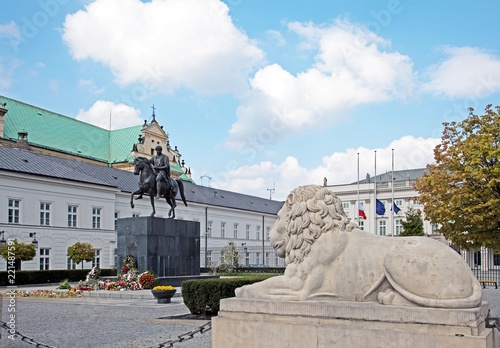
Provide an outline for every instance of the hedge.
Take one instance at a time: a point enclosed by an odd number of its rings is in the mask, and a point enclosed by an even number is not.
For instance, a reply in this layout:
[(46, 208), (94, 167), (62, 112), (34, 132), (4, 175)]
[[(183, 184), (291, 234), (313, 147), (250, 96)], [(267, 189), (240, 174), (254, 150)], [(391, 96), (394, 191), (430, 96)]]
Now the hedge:
[[(76, 282), (85, 279), (90, 270), (90, 269), (75, 269), (71, 270), (27, 270), (15, 271), (15, 273), (9, 273), (6, 271), (0, 271), (0, 286), (15, 285), (39, 284), (58, 283), (66, 279), (67, 279), (71, 282)], [(117, 275), (117, 269), (100, 269), (100, 277), (113, 276)], [(14, 280), (14, 283), (10, 283), (11, 280)], [(13, 274), (16, 277), (12, 277)], [(7, 275), (10, 274), (10, 277)]]
[(235, 297), (234, 290), (244, 285), (255, 283), (266, 279), (273, 276), (266, 276), (241, 277), (233, 278), (214, 279), (196, 280), (187, 280), (182, 283), (182, 294), (184, 303), (188, 308), (192, 314), (211, 315), (216, 315), (220, 308), (220, 299)]

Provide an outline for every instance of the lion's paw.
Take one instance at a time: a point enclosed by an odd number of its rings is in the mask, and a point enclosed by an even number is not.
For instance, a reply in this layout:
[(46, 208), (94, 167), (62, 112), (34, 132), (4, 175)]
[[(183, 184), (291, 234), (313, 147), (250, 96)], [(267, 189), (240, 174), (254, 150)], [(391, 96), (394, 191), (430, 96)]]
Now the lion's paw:
[(388, 305), (393, 304), (394, 299), (396, 295), (396, 294), (393, 290), (389, 289), (386, 290), (378, 293), (377, 299), (380, 304)]

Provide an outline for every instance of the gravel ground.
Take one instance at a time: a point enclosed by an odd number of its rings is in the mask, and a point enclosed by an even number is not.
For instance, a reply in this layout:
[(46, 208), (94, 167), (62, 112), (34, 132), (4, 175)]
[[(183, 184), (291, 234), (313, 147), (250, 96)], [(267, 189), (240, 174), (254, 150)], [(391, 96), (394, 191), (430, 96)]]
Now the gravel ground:
[[(174, 339), (178, 336), (200, 328), (208, 320), (174, 319), (162, 319), (166, 317), (179, 316), (190, 313), (182, 301), (182, 297), (173, 298), (171, 304), (157, 304), (155, 300), (130, 300), (95, 298), (82, 297), (84, 298), (62, 299), (17, 298), (15, 303), (16, 313), (16, 330), (40, 343), (59, 348), (73, 347), (82, 348), (110, 348), (120, 347), (127, 348), (156, 347), (161, 343)], [(206, 348), (211, 347), (211, 331), (204, 333), (197, 332), (192, 339), (179, 343), (175, 343), (173, 347)], [(490, 302), (490, 317), (500, 317), (500, 289), (488, 288), (483, 291), (484, 300)], [(0, 347), (11, 348), (27, 348), (33, 346), (17, 338), (13, 341), (7, 338), (7, 331), (1, 329)], [(2, 320), (6, 323), (9, 319), (8, 298), (3, 298)]]

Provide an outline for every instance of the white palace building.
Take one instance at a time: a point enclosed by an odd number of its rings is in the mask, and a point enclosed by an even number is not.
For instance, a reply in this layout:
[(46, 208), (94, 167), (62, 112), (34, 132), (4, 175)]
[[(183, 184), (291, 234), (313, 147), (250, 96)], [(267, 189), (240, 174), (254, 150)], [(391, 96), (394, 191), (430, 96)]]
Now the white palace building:
[[(367, 174), (365, 179), (349, 184), (327, 186), (342, 200), (344, 210), (351, 219), (357, 221), (361, 229), (378, 235), (392, 237), (398, 236), (403, 230), (401, 222), (405, 220), (405, 213), (411, 209), (421, 212), (424, 219), (424, 233), (427, 237), (436, 239), (452, 246), (437, 230), (439, 226), (430, 224), (425, 218), (425, 212), (418, 198), (419, 194), (414, 190), (414, 182), (426, 172), (425, 168), (404, 170), (379, 174), (375, 177), (371, 177)], [(458, 250), (466, 262), (474, 269), (487, 270), (500, 268), (500, 252), (485, 248), (475, 250)], [(358, 212), (361, 207), (367, 219), (360, 216)], [(379, 200), (379, 207), (384, 207), (377, 212), (375, 200)], [(394, 204), (397, 208), (393, 211)]]

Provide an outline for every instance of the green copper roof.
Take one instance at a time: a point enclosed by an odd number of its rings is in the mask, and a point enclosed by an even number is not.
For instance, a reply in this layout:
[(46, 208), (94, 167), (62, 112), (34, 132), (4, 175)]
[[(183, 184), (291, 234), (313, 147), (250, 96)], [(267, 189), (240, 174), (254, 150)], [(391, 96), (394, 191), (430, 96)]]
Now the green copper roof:
[(133, 162), (134, 158), (131, 154), (133, 148), (133, 144), (137, 141), (142, 129), (142, 125), (138, 125), (122, 129), (112, 130), (110, 133), (110, 163), (125, 162)]
[(19, 131), (26, 130), (28, 134), (28, 142), (33, 145), (61, 151), (84, 157), (92, 158), (101, 162), (110, 163), (122, 162), (131, 160), (131, 153), (133, 144), (141, 132), (142, 126), (140, 125), (118, 130), (109, 131), (99, 127), (59, 114), (27, 104), (8, 98), (0, 96), (0, 103), (7, 103), (6, 107), (8, 111), (4, 118), (4, 138), (17, 140)]

